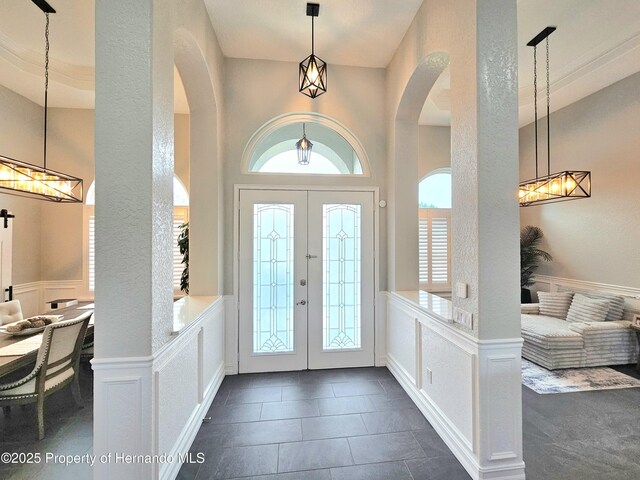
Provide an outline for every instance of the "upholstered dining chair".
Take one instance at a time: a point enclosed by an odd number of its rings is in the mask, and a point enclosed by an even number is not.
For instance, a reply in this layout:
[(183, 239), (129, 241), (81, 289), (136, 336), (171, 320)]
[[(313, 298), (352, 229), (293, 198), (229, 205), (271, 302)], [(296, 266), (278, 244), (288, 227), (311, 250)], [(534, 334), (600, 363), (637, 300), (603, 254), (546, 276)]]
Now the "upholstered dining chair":
[(22, 405), (36, 402), (38, 433), (38, 440), (42, 440), (44, 436), (44, 401), (46, 397), (70, 384), (73, 397), (78, 406), (82, 408), (83, 404), (79, 389), (78, 376), (80, 353), (90, 318), (93, 312), (87, 312), (74, 319), (62, 321), (49, 325), (44, 330), (42, 343), (38, 352), (35, 366), (31, 373), (19, 380), (6, 384), (0, 384), (0, 406)]
[(5, 325), (10, 323), (17, 322), (23, 320), (23, 316), (21, 308), (20, 300), (11, 300), (13, 301), (4, 302), (0, 303), (0, 325)]

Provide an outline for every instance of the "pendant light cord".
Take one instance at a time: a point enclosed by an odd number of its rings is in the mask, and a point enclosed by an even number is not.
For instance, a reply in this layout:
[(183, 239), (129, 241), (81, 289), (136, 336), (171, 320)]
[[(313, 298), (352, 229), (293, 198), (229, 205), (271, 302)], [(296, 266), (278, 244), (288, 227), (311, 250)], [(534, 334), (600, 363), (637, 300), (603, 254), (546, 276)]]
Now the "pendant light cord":
[(548, 175), (550, 175), (550, 80), (549, 43), (549, 36), (546, 39), (546, 96), (547, 106), (546, 104), (547, 112), (547, 155), (548, 171)]
[(538, 171), (538, 128), (537, 93), (537, 46), (534, 46), (534, 116), (535, 146), (535, 178), (539, 178)]
[(314, 16), (310, 17), (312, 18), (312, 54), (313, 56), (315, 52), (314, 47), (314, 37), (315, 39), (314, 32)]
[(50, 45), (49, 40), (49, 13), (45, 13), (46, 20), (45, 31), (45, 83), (44, 106), (44, 140), (43, 163), (44, 168), (46, 171), (47, 153), (47, 124), (48, 102), (48, 94), (49, 72), (48, 74), (49, 66), (49, 49)]

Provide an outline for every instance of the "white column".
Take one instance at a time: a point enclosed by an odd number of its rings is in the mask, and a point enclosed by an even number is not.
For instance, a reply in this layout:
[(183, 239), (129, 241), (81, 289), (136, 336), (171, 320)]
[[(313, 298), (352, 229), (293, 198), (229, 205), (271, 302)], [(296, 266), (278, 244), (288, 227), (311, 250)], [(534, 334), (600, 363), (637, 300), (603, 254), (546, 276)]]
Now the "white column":
[(456, 3), (458, 11), (451, 61), (453, 220), (453, 281), (468, 284), (468, 299), (453, 297), (454, 306), (472, 313), (474, 319), (473, 334), (478, 340), (477, 395), (476, 413), (479, 424), (476, 452), (482, 478), (524, 478), (522, 459), (522, 429), (520, 371), (519, 254), (519, 215), (517, 199), (518, 169), (517, 8), (514, 0), (462, 0)]
[(169, 4), (164, 0), (132, 0), (124, 2), (96, 0), (96, 130), (95, 134), (96, 178), (96, 335), (94, 415), (94, 453), (99, 456), (112, 454), (111, 463), (97, 462), (94, 468), (94, 479), (127, 479), (152, 478), (153, 465), (116, 463), (115, 454), (150, 454), (153, 448), (152, 394), (152, 355), (169, 340), (173, 315), (172, 286), (173, 86), (172, 27)]

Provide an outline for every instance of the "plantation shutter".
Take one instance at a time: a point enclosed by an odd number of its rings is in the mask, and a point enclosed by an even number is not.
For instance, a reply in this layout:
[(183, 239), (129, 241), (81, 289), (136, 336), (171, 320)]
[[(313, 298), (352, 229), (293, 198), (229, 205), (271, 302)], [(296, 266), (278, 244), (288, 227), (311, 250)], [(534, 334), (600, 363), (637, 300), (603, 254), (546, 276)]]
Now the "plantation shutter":
[(436, 291), (447, 291), (451, 289), (450, 267), (451, 245), (451, 209), (433, 209), (419, 209), (419, 279), (421, 288)]

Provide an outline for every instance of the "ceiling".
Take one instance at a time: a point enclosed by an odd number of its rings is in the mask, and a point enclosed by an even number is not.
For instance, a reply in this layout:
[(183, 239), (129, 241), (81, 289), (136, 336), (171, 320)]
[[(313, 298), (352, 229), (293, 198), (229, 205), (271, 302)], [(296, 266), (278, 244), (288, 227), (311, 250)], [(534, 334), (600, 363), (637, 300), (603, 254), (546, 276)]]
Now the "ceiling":
[[(316, 2), (320, 4), (319, 16), (315, 19), (315, 42), (317, 55), (329, 64), (382, 68), (387, 66), (421, 4), (423, 0), (323, 0)], [(204, 0), (223, 52), (226, 57), (299, 62), (311, 53), (311, 18), (306, 16), (306, 0), (260, 0), (248, 1)]]
[[(50, 64), (49, 107), (94, 108), (95, 92), (95, 43), (94, 0), (47, 0), (58, 13), (50, 15)], [(44, 103), (44, 36), (45, 16), (30, 0), (0, 0), (0, 84), (40, 105)], [(181, 79), (175, 70), (174, 75), (174, 104), (176, 113), (188, 113), (189, 109)]]
[[(555, 111), (579, 100), (640, 70), (640, 0), (518, 0), (519, 90), (519, 122), (521, 126), (533, 122), (533, 49), (526, 46), (527, 42), (547, 26), (557, 26), (557, 30), (550, 36), (550, 58), (551, 110)], [(450, 125), (449, 90), (449, 74), (447, 70), (433, 88), (420, 116), (420, 125)], [(544, 43), (538, 53), (538, 80), (539, 96), (545, 80)], [(539, 107), (544, 105), (543, 98), (539, 98)]]
[[(527, 41), (549, 24), (559, 28), (551, 37), (551, 53), (552, 111), (561, 108), (640, 70), (640, 0), (518, 0), (518, 22), (520, 101), (520, 125), (528, 124), (533, 118), (532, 49), (526, 46)], [(326, 0), (321, 2), (320, 14), (316, 21), (316, 51), (327, 63), (368, 67), (386, 67), (423, 0)], [(310, 53), (310, 20), (305, 11), (306, 0), (203, 0), (225, 56), (297, 62)], [(55, 107), (94, 108), (94, 0), (49, 0), (58, 13), (51, 17), (50, 105)], [(43, 101), (44, 15), (30, 0), (0, 0), (0, 84), (42, 105)], [(449, 126), (449, 77), (446, 71), (433, 88), (420, 117), (420, 124)], [(189, 111), (185, 93), (176, 70), (175, 110), (181, 114)]]

